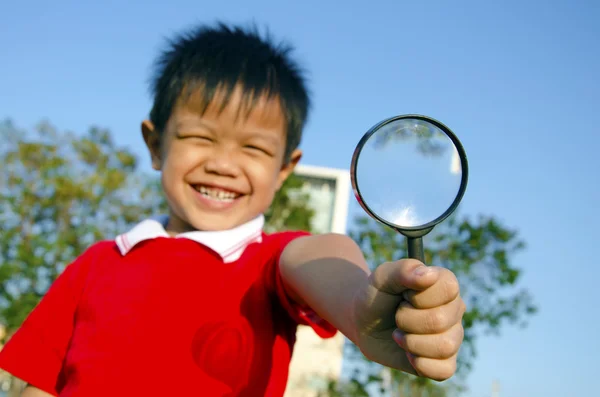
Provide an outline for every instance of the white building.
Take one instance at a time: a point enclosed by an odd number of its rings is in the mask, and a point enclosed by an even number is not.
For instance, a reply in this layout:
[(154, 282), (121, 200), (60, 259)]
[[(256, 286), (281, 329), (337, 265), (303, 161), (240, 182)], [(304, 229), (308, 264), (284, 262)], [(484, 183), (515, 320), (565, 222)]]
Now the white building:
[[(317, 336), (311, 328), (302, 325), (297, 332), (297, 340), (291, 362), (289, 379), (285, 397), (312, 397), (316, 395), (319, 388), (325, 385), (325, 379), (340, 379), (343, 359), (343, 349), (345, 338), (340, 332), (333, 338), (324, 340)], [(302, 189), (309, 194), (310, 200), (309, 205), (316, 211), (312, 224), (314, 233), (323, 233), (332, 232), (345, 234), (347, 230), (348, 209), (351, 187), (349, 172), (345, 170), (308, 166), (298, 166), (295, 173), (304, 179), (305, 183)]]

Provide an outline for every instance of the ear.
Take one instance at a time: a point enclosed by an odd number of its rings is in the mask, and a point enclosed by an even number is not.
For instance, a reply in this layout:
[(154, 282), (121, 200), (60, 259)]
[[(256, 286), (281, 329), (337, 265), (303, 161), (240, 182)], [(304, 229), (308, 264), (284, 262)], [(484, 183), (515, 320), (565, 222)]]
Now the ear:
[(277, 190), (279, 190), (285, 181), (293, 171), (301, 159), (302, 155), (302, 151), (300, 149), (296, 149), (291, 153), (289, 161), (284, 164), (279, 172), (277, 184)]
[(162, 164), (160, 142), (160, 135), (156, 130), (152, 122), (148, 120), (144, 120), (141, 125), (141, 129), (143, 137), (150, 154), (151, 158), (151, 165), (154, 170), (160, 170)]

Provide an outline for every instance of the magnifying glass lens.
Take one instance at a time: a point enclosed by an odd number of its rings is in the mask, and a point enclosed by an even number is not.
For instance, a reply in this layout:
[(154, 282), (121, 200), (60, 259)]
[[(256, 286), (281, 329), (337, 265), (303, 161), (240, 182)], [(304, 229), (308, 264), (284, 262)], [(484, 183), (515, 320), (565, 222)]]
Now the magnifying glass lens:
[(361, 199), (373, 214), (395, 227), (403, 229), (411, 229), (427, 227), (449, 209), (459, 194), (463, 177), (463, 169), (459, 152), (453, 140), (438, 126), (426, 120), (414, 118), (402, 118), (383, 125), (378, 128), (364, 141), (354, 167), (356, 183), (359, 187)]

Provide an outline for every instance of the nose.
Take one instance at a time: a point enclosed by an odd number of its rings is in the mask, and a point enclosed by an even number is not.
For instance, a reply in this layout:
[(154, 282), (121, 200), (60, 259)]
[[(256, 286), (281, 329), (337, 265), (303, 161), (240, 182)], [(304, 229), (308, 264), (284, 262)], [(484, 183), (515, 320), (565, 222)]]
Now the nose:
[(220, 147), (215, 149), (210, 157), (206, 161), (204, 166), (207, 173), (223, 176), (232, 177), (237, 177), (240, 173), (240, 166), (235, 158), (239, 158), (232, 148)]

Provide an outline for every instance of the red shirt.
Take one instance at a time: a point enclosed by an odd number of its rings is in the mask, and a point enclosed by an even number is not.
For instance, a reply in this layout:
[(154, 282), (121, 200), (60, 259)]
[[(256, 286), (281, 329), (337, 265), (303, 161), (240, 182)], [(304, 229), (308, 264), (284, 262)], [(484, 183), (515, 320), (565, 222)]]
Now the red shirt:
[(140, 242), (124, 256), (113, 241), (100, 242), (92, 246), (61, 274), (38, 305), (0, 353), (0, 367), (34, 386), (59, 397), (131, 396), (283, 396), (286, 385), (297, 324), (309, 324), (320, 336), (326, 338), (335, 335), (335, 329), (310, 311), (295, 307), (284, 293), (277, 260), (286, 244), (305, 233), (285, 232), (262, 236), (262, 241), (249, 244), (237, 260), (227, 263), (215, 251), (191, 239), (158, 237)]

